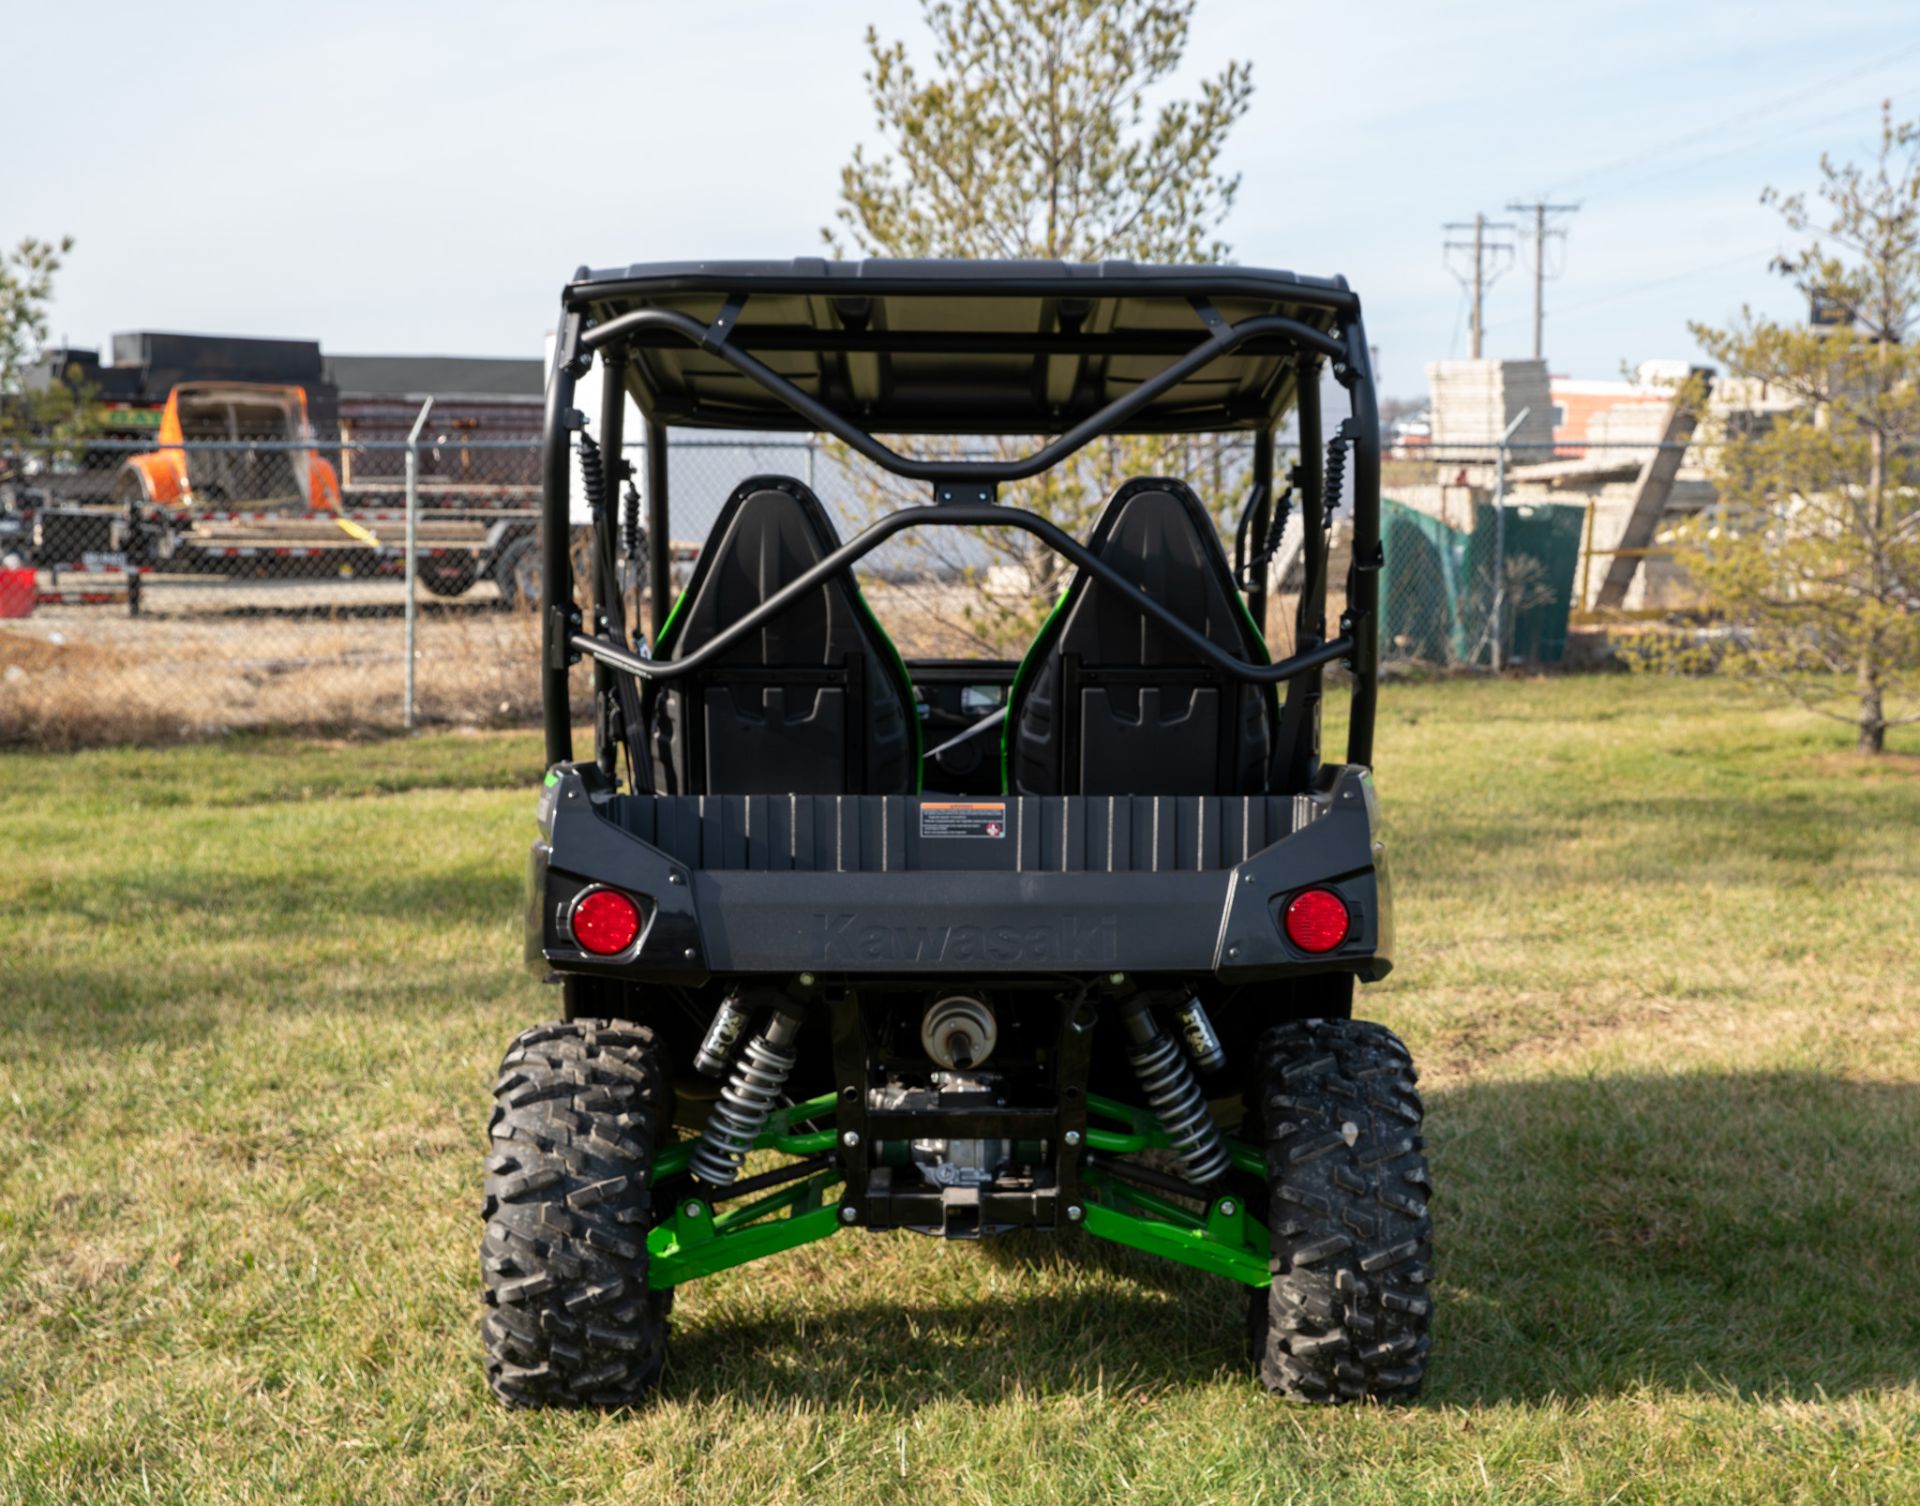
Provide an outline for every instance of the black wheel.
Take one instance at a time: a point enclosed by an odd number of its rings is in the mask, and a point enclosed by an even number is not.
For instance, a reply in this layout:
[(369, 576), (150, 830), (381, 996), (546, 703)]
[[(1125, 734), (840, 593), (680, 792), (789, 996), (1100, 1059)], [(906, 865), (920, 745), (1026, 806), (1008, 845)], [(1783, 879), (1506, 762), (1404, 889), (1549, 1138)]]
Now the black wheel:
[(671, 1121), (671, 1089), (648, 1030), (618, 1022), (578, 1021), (523, 1032), (506, 1054), (495, 1087), (485, 1184), (482, 1265), (487, 1310), (483, 1323), (488, 1381), (501, 1400), (516, 1406), (621, 1406), (642, 1400), (664, 1366), (668, 1293), (648, 1291), (646, 1239), (651, 1220), (650, 1174), (656, 1138)]
[(417, 568), (418, 579), (432, 595), (444, 598), (456, 598), (471, 590), (477, 579), (477, 563), (470, 555), (450, 558), (432, 559), (420, 562)]
[(1266, 1388), (1290, 1399), (1321, 1402), (1412, 1399), (1422, 1383), (1430, 1342), (1431, 1186), (1421, 1136), (1422, 1108), (1410, 1053), (1394, 1033), (1377, 1024), (1341, 1018), (1290, 1022), (1267, 1031), (1260, 1045), (1255, 1110), (1265, 1136), (1273, 1278), (1270, 1290), (1250, 1292), (1249, 1329), (1256, 1363)]
[(531, 611), (538, 608), (542, 587), (542, 555), (538, 539), (522, 538), (507, 545), (496, 559), (492, 570), (503, 604), (512, 609)]
[[(490, 568), (504, 605), (531, 612), (539, 607), (544, 590), (542, 545), (539, 537), (527, 536), (505, 545)], [(570, 533), (569, 554), (572, 577), (577, 586), (594, 578), (593, 536), (590, 529), (578, 526)]]

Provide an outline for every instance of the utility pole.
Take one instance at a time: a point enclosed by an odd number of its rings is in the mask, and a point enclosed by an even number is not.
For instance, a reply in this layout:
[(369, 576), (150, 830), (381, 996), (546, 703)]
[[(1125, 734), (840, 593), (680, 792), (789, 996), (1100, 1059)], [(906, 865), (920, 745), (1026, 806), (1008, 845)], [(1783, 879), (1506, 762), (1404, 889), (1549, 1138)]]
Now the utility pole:
[(1443, 252), (1466, 251), (1471, 253), (1471, 270), (1464, 274), (1449, 264), (1449, 269), (1471, 292), (1471, 358), (1480, 359), (1483, 354), (1485, 322), (1484, 317), (1485, 292), (1503, 271), (1512, 265), (1515, 247), (1511, 241), (1500, 241), (1494, 237), (1515, 232), (1516, 226), (1510, 223), (1488, 221), (1484, 214), (1476, 212), (1472, 222), (1450, 222), (1442, 227), (1447, 232), (1472, 231), (1472, 241), (1443, 241)]
[(1546, 278), (1546, 247), (1549, 234), (1565, 237), (1565, 228), (1549, 227), (1547, 217), (1551, 214), (1571, 214), (1581, 207), (1579, 203), (1561, 204), (1542, 202), (1509, 202), (1506, 207), (1511, 212), (1531, 212), (1535, 218), (1532, 236), (1534, 267), (1533, 326), (1533, 358), (1543, 360), (1544, 284)]

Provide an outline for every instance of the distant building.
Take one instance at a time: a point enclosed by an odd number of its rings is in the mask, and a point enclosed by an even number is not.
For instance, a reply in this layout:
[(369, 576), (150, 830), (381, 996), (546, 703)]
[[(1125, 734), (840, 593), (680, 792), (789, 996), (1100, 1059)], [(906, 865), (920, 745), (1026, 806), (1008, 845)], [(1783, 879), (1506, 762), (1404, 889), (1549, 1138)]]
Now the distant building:
[(1657, 441), (1676, 385), (1685, 380), (1689, 368), (1685, 362), (1661, 360), (1642, 362), (1631, 379), (1577, 379), (1556, 374), (1549, 379), (1556, 453), (1564, 458), (1587, 455), (1589, 445), (1646, 444)]
[(325, 358), (326, 377), (339, 394), (343, 486), (396, 479), (404, 472), (404, 452), (391, 447), (407, 439), (427, 398), (434, 400), (422, 438), (420, 471), (423, 480), (525, 486), (538, 484), (546, 369), (540, 359), (426, 356), (336, 355)]
[(29, 391), (67, 383), (90, 389), (106, 409), (110, 432), (150, 433), (172, 388), (184, 382), (207, 381), (253, 382), (304, 388), (310, 420), (318, 434), (328, 436), (339, 424), (335, 389), (325, 376), (319, 343), (309, 340), (210, 335), (155, 331), (119, 332), (112, 337), (109, 359), (103, 362), (97, 348), (59, 347), (43, 353), (24, 378)]
[(426, 397), (434, 400), (432, 424), (502, 438), (539, 438), (542, 431), (545, 371), (538, 357), (522, 358), (344, 354), (325, 357), (325, 377), (339, 392), (343, 436), (362, 440), (406, 438)]

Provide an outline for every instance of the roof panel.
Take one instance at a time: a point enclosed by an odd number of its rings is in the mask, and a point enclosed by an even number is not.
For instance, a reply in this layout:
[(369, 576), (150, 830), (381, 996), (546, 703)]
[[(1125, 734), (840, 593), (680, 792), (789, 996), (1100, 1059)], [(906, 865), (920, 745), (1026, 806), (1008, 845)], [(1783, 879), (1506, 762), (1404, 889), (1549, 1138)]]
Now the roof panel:
[[(1323, 341), (1358, 311), (1358, 299), (1339, 281), (1258, 268), (980, 261), (801, 261), (787, 262), (682, 262), (582, 272), (567, 289), (566, 302), (595, 326), (642, 309), (668, 310), (708, 326), (731, 298), (744, 300), (727, 340), (869, 433), (1052, 433), (1073, 426), (1154, 376), (1210, 338), (1197, 299), (1231, 323), (1274, 315), (1295, 321)], [(804, 430), (813, 425), (722, 357), (672, 330), (653, 327), (632, 332), (629, 386), (645, 412), (671, 425)], [(1262, 334), (1193, 373), (1134, 416), (1125, 427), (1136, 432), (1253, 428), (1277, 422), (1292, 405), (1299, 348), (1292, 337)]]

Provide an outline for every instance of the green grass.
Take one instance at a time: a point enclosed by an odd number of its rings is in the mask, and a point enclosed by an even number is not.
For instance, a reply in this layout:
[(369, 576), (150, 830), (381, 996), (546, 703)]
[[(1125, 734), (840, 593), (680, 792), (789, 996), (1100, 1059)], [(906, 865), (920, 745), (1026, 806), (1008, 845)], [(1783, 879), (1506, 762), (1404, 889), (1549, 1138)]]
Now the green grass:
[(1426, 1069), (1438, 1226), (1437, 1335), (1428, 1398), (1411, 1410), (1306, 1411), (1271, 1402), (1241, 1370), (1240, 1299), (1229, 1283), (1084, 1243), (962, 1248), (901, 1236), (837, 1238), (686, 1289), (658, 1404), (617, 1417), (502, 1413), (483, 1389), (477, 1328), (478, 1177), (489, 1074), (510, 1036), (553, 1006), (517, 966), (521, 852), (531, 833), (539, 754), (523, 735), (342, 746), (290, 741), (0, 760), (0, 1499), (11, 1501), (1331, 1501), (1912, 1502), (1920, 1495), (1920, 772), (1912, 755), (1870, 771), (1839, 751), (1844, 733), (1707, 684), (1604, 680), (1391, 687), (1379, 753), (1399, 905), (1399, 970), (1361, 1005), (1405, 1034)]

